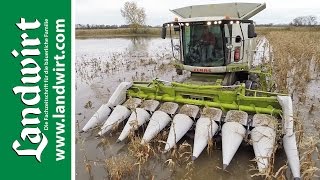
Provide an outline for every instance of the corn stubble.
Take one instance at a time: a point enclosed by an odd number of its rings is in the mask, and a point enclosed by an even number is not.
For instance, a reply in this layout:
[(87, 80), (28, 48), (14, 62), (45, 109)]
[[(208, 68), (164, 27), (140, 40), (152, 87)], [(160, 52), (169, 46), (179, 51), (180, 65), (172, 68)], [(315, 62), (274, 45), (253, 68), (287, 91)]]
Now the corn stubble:
[[(290, 27), (286, 28), (257, 28), (258, 34), (263, 35), (268, 39), (271, 45), (270, 50), (273, 55), (269, 56), (273, 74), (273, 80), (275, 83), (277, 92), (295, 94), (298, 96), (298, 103), (306, 106), (306, 100), (309, 99), (316, 101), (316, 99), (312, 97), (307, 97), (306, 88), (311, 81), (319, 81), (320, 73), (320, 46), (319, 42), (320, 36), (320, 29), (316, 27)], [(319, 134), (315, 131), (312, 136), (306, 134), (304, 124), (305, 122), (311, 123), (297, 111), (294, 120), (297, 140), (300, 154), (301, 174), (303, 179), (310, 179), (319, 178), (319, 153), (318, 149), (319, 145)], [(270, 167), (263, 173), (257, 173), (251, 176), (260, 176), (266, 179), (287, 179), (288, 164), (284, 165), (278, 169), (274, 169), (274, 155), (278, 147), (274, 147), (273, 154), (270, 160)], [(314, 123), (315, 128), (319, 133), (320, 121), (318, 118)], [(315, 105), (311, 104), (308, 114), (311, 114), (315, 112)]]

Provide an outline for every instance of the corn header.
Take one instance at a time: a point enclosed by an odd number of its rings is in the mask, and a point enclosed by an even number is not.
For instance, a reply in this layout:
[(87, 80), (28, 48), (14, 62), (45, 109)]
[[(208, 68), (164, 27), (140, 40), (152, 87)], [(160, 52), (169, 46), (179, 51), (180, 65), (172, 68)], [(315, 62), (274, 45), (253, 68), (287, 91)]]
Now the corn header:
[(171, 39), (172, 31), (179, 33), (179, 44), (171, 47), (179, 51), (179, 56), (176, 61), (177, 74), (181, 74), (184, 70), (191, 72), (191, 77), (183, 82), (170, 82), (157, 79), (150, 82), (121, 82), (106, 104), (102, 105), (81, 131), (87, 131), (98, 124), (103, 124), (98, 135), (103, 135), (111, 131), (113, 127), (127, 120), (127, 121), (117, 141), (123, 141), (134, 130), (145, 124), (148, 124), (141, 141), (142, 144), (147, 143), (166, 127), (170, 125), (170, 130), (166, 144), (163, 152), (169, 151), (191, 129), (195, 126), (195, 133), (192, 159), (196, 160), (213, 136), (218, 135), (222, 136), (223, 169), (226, 169), (244, 139), (251, 140), (256, 158), (259, 171), (262, 172), (269, 167), (269, 162), (278, 134), (282, 138), (283, 144), (294, 179), (300, 179), (300, 170), (299, 157), (294, 130), (292, 100), (289, 95), (270, 92), (272, 82), (270, 82), (270, 72), (263, 70), (268, 68), (256, 68), (252, 64), (256, 46), (255, 40), (256, 36), (254, 23), (250, 18), (264, 9), (267, 5), (254, 3), (227, 3), (223, 4), (215, 4), (190, 6), (172, 10), (181, 19), (163, 24), (161, 36), (165, 39), (168, 29)]

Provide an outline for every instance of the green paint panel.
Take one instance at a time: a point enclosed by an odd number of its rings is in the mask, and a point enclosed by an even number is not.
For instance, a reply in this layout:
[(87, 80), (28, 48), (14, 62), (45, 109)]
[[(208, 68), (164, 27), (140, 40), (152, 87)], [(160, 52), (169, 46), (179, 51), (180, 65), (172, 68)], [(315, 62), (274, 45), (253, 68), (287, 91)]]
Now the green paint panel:
[[(279, 94), (260, 91), (249, 90), (245, 89), (244, 84), (233, 86), (207, 85), (200, 85), (180, 83), (173, 82), (168, 85), (166, 85), (160, 81), (155, 80), (147, 84), (148, 83), (141, 83), (135, 82), (133, 86), (128, 90), (128, 96), (137, 97), (144, 99), (154, 99), (162, 101), (167, 101), (180, 103), (185, 104), (192, 104), (202, 106), (216, 107), (225, 110), (232, 110), (230, 109), (246, 111), (253, 113), (261, 113), (277, 115), (281, 114), (281, 107), (275, 97)], [(254, 95), (245, 95), (249, 93)], [(258, 94), (261, 96), (256, 96)]]

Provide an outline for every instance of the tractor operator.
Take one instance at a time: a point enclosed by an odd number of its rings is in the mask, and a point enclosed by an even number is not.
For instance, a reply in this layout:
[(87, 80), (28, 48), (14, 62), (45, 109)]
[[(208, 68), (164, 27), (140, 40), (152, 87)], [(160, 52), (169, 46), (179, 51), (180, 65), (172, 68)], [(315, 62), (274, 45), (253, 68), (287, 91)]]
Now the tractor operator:
[(203, 31), (203, 33), (201, 37), (201, 42), (202, 40), (203, 47), (201, 51), (201, 62), (203, 63), (207, 61), (209, 59), (213, 60), (213, 51), (215, 44), (215, 37), (212, 32), (210, 32), (208, 27), (206, 26)]

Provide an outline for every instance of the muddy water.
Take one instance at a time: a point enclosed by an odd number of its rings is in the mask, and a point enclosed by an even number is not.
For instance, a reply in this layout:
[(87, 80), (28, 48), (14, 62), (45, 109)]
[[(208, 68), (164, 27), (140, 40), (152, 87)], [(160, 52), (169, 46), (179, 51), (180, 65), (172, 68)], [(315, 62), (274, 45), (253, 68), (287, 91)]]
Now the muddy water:
[[(125, 81), (146, 81), (157, 78), (169, 81), (182, 81), (189, 76), (188, 72), (181, 76), (177, 75), (171, 62), (172, 58), (170, 40), (163, 40), (159, 38), (112, 38), (110, 39), (90, 39), (76, 40), (76, 119), (77, 123), (76, 128), (76, 179), (82, 180), (91, 179), (109, 179), (109, 175), (106, 169), (106, 165), (105, 160), (115, 157), (124, 156), (128, 153), (128, 146), (126, 142), (117, 144), (115, 142), (121, 130), (101, 138), (95, 137), (97, 130), (93, 130), (83, 134), (79, 134), (78, 132), (102, 104), (107, 102), (110, 96), (120, 82)], [(169, 155), (165, 155), (159, 154), (157, 158), (151, 158), (143, 168), (140, 173), (140, 179), (245, 179), (249, 179), (257, 171), (250, 171), (256, 164), (250, 160), (254, 159), (253, 147), (244, 143), (240, 148), (233, 159), (227, 171), (222, 171), (222, 163), (221, 140), (217, 138), (209, 154), (204, 150), (200, 157), (195, 161), (195, 165), (191, 175), (187, 174), (186, 163), (182, 163), (173, 170), (166, 165), (166, 160), (170, 158)], [(277, 162), (275, 167), (278, 168), (284, 164), (285, 159), (285, 155), (283, 151), (279, 150), (276, 155)], [(125, 179), (138, 179), (138, 170)], [(185, 141), (193, 145), (193, 140), (187, 137), (180, 141)], [(143, 135), (140, 131), (139, 135)], [(160, 148), (164, 149), (164, 145)]]
[[(77, 123), (76, 131), (79, 132), (79, 127), (82, 128), (87, 121), (102, 104), (107, 102), (110, 96), (121, 81), (145, 81), (157, 78), (169, 81), (181, 81), (188, 75), (177, 76), (172, 65), (170, 64), (172, 56), (170, 46), (170, 41), (166, 40), (143, 38), (116, 38), (112, 39), (94, 39), (76, 40), (76, 117)], [(96, 132), (92, 131), (81, 135), (77, 133), (76, 137), (76, 179), (91, 179), (87, 169), (90, 164), (92, 179), (108, 179), (108, 174), (105, 169), (105, 160), (115, 156), (125, 156), (128, 152), (126, 143), (116, 145), (115, 141), (119, 133), (104, 137), (108, 140), (108, 145), (99, 146), (101, 143), (101, 138), (95, 138)], [(143, 179), (148, 179), (153, 176), (158, 179), (170, 179), (172, 176), (172, 172), (164, 166), (164, 162), (153, 162), (151, 159), (150, 166), (146, 171), (150, 174), (139, 177)], [(127, 179), (137, 179), (137, 173)]]

